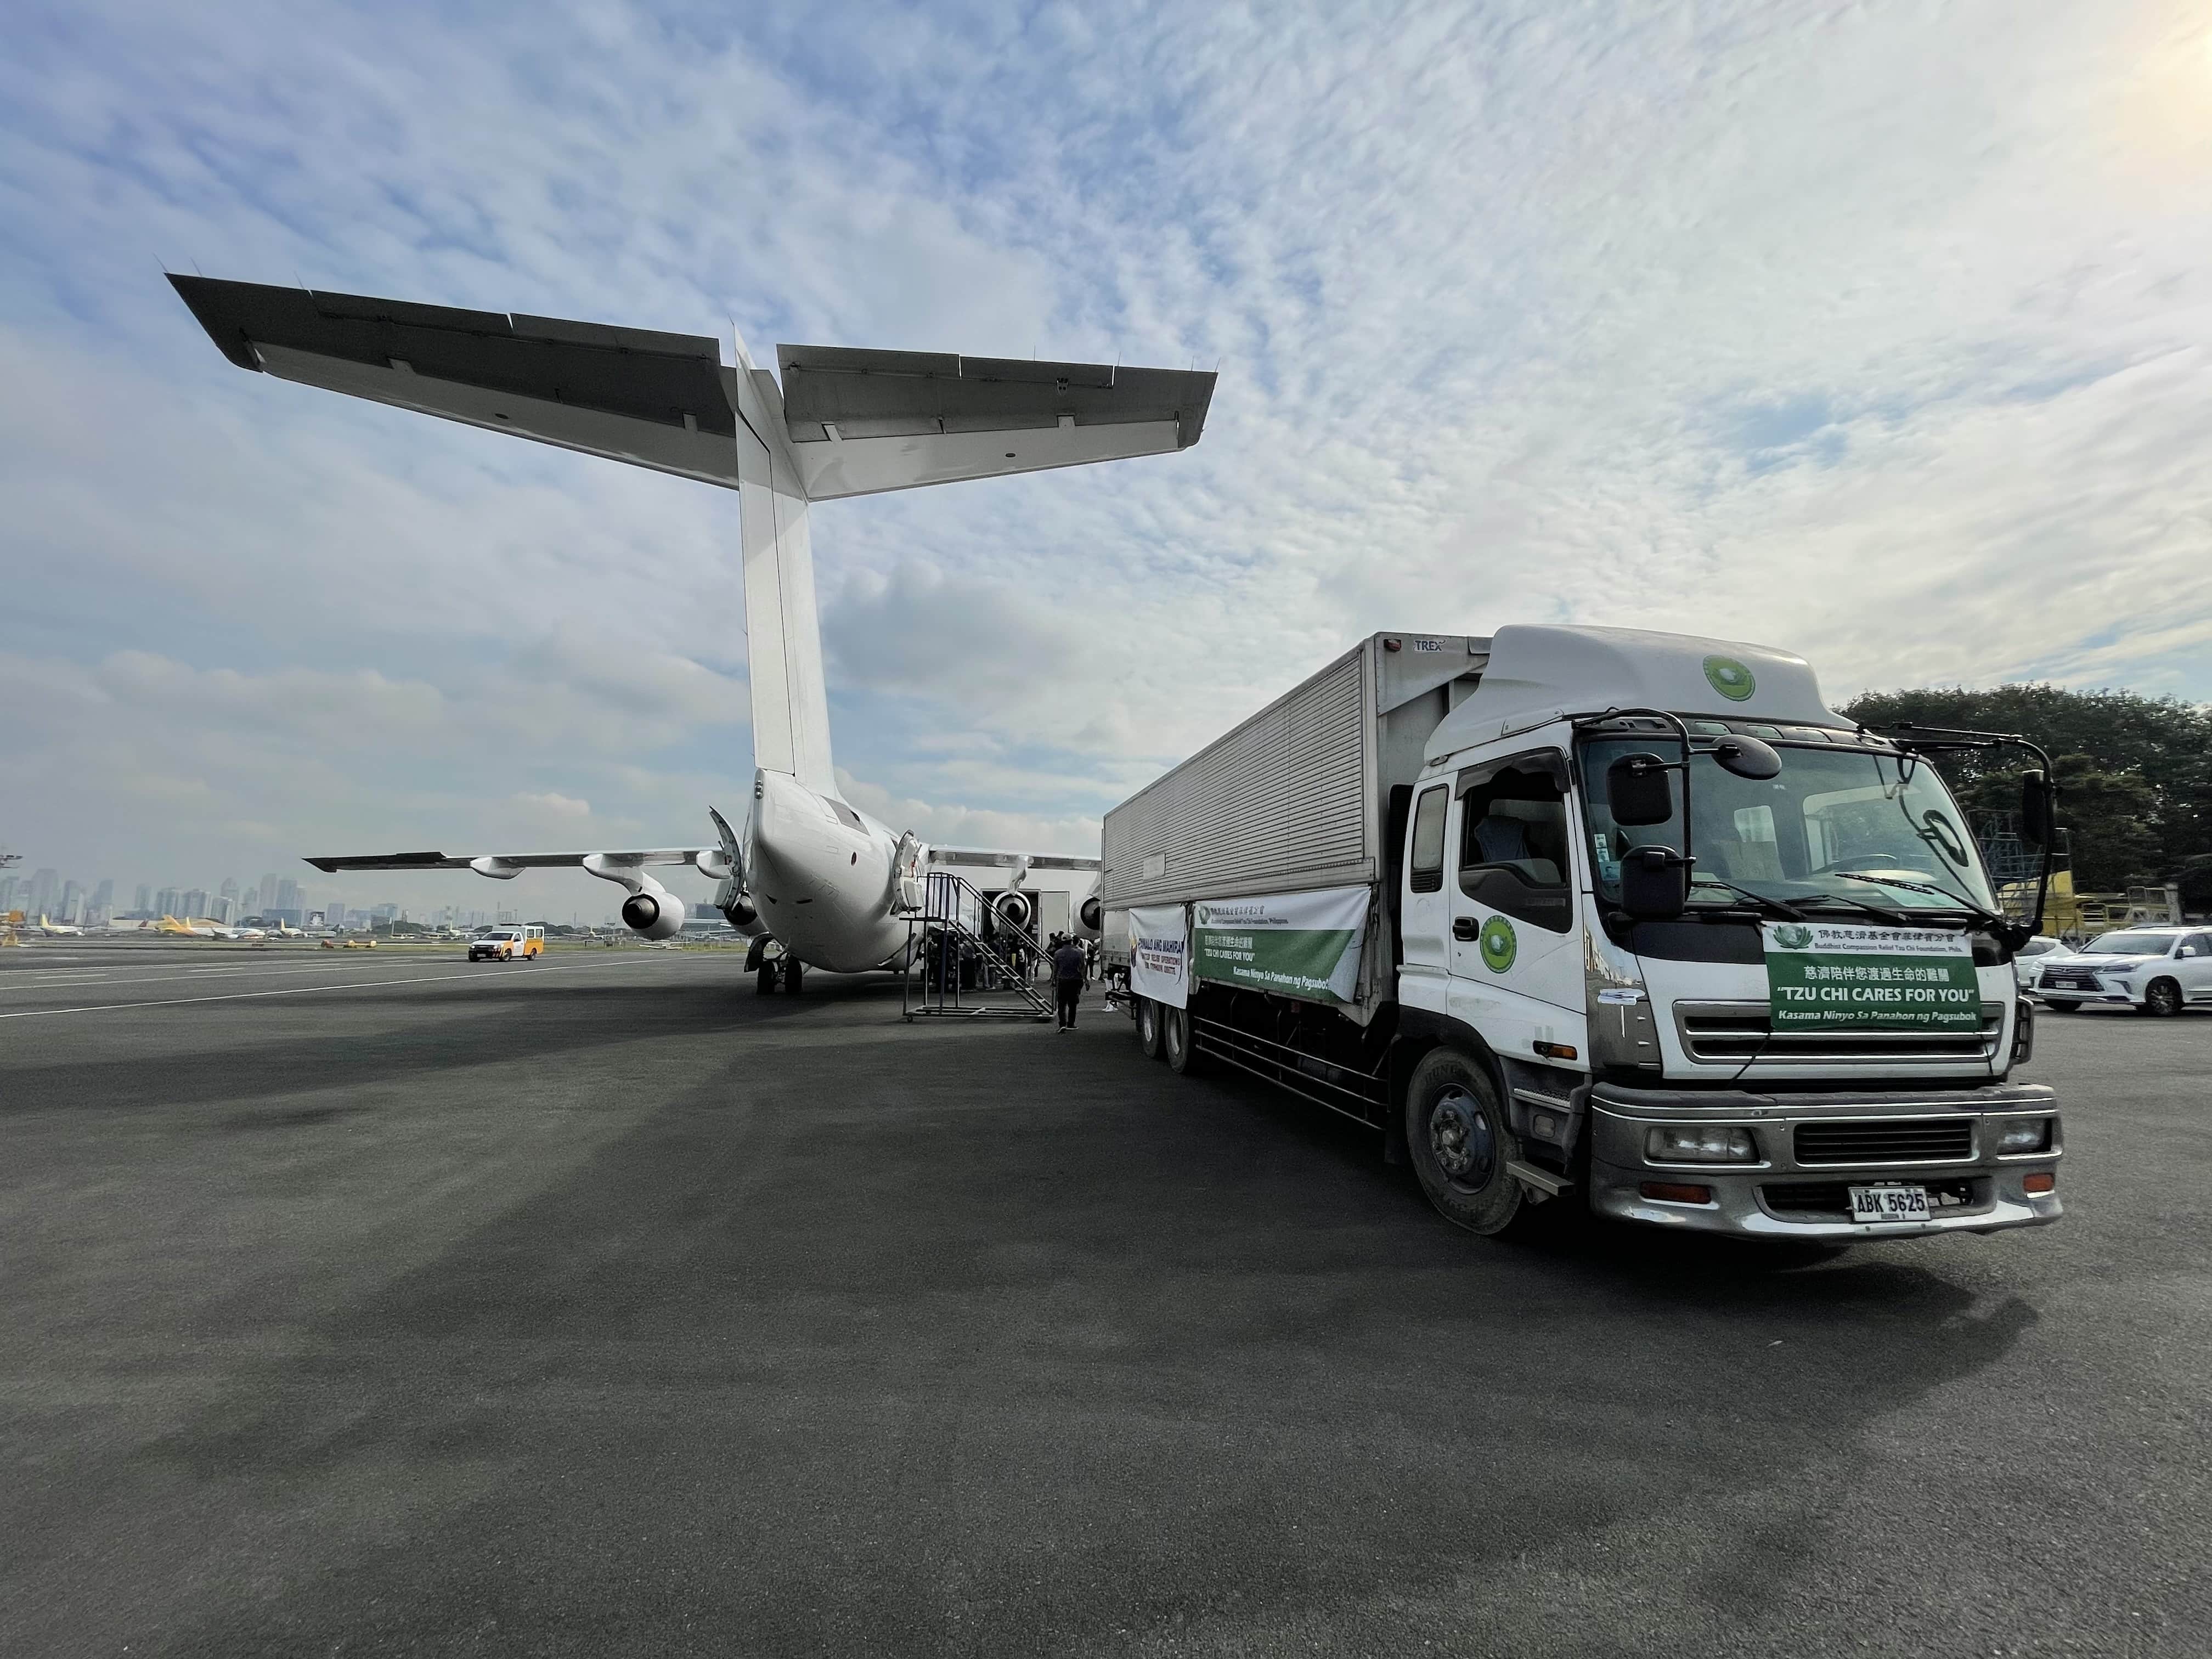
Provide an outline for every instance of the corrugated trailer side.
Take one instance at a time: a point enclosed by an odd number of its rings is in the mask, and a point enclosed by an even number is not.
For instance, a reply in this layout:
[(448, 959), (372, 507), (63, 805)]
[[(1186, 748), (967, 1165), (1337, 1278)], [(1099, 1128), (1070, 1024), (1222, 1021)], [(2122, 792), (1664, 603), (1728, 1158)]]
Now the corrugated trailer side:
[(1372, 811), (1374, 677), (1368, 659), (1375, 643), (1370, 640), (1355, 647), (1106, 814), (1103, 828), (1100, 902), (1109, 911), (1139, 904), (1345, 884), (1373, 879), (1377, 830)]
[(1375, 881), (1385, 866), (1389, 789), (1418, 774), (1426, 738), (1446, 713), (1471, 691), (1487, 660), (1488, 638), (1403, 633), (1371, 635), (1105, 815), (1099, 899), (1109, 915), (1133, 905), (1302, 890)]

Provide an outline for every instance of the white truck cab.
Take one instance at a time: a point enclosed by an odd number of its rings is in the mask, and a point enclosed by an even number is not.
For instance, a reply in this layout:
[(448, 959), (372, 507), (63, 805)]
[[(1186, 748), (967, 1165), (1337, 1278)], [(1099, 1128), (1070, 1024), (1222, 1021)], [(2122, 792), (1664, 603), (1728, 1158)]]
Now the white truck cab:
[[(1961, 811), (1932, 764), (1827, 710), (1802, 658), (1760, 647), (1620, 629), (1501, 629), (1480, 688), (1436, 728), (1410, 811), (1398, 976), (1401, 1030), (1478, 1042), (1505, 1065), (1500, 1128), (1525, 1152), (1551, 1148), (1562, 1180), (1580, 1143), (1590, 1207), (1612, 1217), (1676, 1227), (1784, 1237), (2026, 1224), (2055, 1219), (2058, 1127), (2051, 1091), (2002, 1080), (2025, 1044), (2025, 1020), (1996, 902)], [(1438, 1164), (1424, 1181), (1448, 1204), (1458, 1182)], [(1638, 882), (1674, 889), (1672, 902), (1639, 902)], [(1613, 797), (1630, 787), (1654, 798), (1632, 812)]]

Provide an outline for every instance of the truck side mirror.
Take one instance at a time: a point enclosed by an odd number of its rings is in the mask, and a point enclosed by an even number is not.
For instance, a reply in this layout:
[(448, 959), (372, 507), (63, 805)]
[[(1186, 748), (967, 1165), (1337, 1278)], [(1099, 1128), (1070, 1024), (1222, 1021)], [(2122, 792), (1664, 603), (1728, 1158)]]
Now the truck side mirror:
[(1641, 752), (1623, 757), (1612, 763), (1606, 774), (1609, 810), (1616, 823), (1628, 827), (1647, 826), (1668, 822), (1674, 815), (1674, 798), (1668, 775), (1673, 769), (1658, 756)]
[(1622, 858), (1620, 874), (1623, 908), (1636, 921), (1668, 921), (1680, 917), (1686, 907), (1690, 870), (1692, 861), (1665, 846), (1647, 846), (1631, 848)]
[(1756, 738), (1737, 735), (1720, 739), (1712, 751), (1718, 765), (1734, 775), (1751, 781), (1765, 781), (1777, 776), (1783, 769), (1782, 757), (1772, 746)]
[(2020, 813), (2020, 833), (2021, 841), (2039, 848), (2049, 843), (2054, 814), (2054, 791), (2050, 779), (2041, 771), (2032, 771), (2022, 775)]

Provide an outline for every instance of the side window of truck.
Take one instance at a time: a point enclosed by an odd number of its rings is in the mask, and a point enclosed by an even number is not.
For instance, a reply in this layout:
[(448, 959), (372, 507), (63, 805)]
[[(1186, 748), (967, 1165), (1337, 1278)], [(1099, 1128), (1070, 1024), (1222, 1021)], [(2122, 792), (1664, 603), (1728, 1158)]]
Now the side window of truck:
[(1425, 791), (1419, 798), (1413, 822), (1409, 864), (1409, 889), (1415, 892), (1435, 892), (1442, 890), (1446, 819), (1450, 789), (1440, 784)]
[(1565, 933), (1572, 924), (1565, 760), (1557, 751), (1540, 751), (1474, 768), (1462, 774), (1462, 825), (1459, 883), (1467, 896), (1491, 908), (1548, 931)]

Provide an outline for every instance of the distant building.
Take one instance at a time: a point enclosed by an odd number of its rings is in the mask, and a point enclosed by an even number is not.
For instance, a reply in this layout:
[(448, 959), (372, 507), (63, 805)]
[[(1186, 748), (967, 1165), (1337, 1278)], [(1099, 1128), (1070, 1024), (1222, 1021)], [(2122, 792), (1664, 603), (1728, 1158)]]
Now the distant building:
[(143, 915), (149, 912), (154, 896), (149, 884), (142, 883), (137, 885), (132, 909), (135, 914)]
[(186, 890), (181, 896), (184, 915), (193, 917), (204, 917), (208, 913), (210, 896), (206, 890)]
[(302, 896), (299, 884), (295, 880), (288, 878), (280, 879), (276, 884), (275, 908), (279, 910), (297, 912), (304, 908)]
[(175, 917), (182, 908), (180, 890), (164, 887), (155, 894), (154, 907), (158, 914)]
[(50, 915), (58, 908), (62, 886), (58, 870), (45, 868), (38, 871), (31, 877), (22, 908), (34, 919), (40, 915)]
[(0, 875), (0, 915), (15, 909), (18, 892), (23, 884), (20, 878), (12, 876)]
[(81, 924), (85, 906), (86, 893), (82, 884), (72, 879), (64, 883), (58, 903), (58, 913), (56, 919), (71, 924)]

